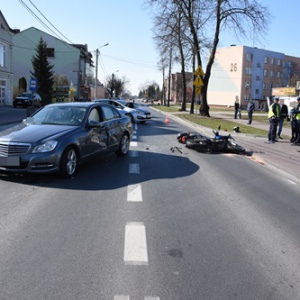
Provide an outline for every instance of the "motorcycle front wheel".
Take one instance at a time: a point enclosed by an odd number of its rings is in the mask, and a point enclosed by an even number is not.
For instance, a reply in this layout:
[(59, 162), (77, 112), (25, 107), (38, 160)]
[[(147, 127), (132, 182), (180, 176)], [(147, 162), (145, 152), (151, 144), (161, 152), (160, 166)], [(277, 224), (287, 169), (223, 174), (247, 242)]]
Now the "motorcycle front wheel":
[(230, 142), (228, 142), (227, 147), (228, 150), (236, 154), (245, 154), (246, 151), (244, 147), (243, 149), (243, 147), (238, 145), (238, 144)]

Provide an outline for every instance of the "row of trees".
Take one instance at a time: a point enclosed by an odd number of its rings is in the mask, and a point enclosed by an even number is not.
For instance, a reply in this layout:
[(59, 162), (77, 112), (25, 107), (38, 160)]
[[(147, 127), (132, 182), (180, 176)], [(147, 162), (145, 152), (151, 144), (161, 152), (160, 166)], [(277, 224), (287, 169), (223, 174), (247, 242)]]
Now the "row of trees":
[[(191, 69), (196, 70), (197, 66), (201, 66), (205, 73), (201, 78), (204, 84), (201, 90), (201, 98), (200, 115), (205, 116), (209, 116), (209, 107), (207, 103), (207, 90), (216, 52), (222, 32), (229, 30), (237, 36), (249, 37), (251, 34), (253, 39), (257, 38), (265, 33), (270, 19), (270, 14), (268, 8), (264, 6), (257, 0), (151, 0), (145, 0), (145, 3), (151, 11), (153, 15), (154, 28), (154, 37), (160, 56), (159, 68), (162, 71), (164, 84), (166, 76), (171, 79), (172, 66), (177, 63), (181, 66), (183, 93), (182, 110), (186, 110), (186, 83), (185, 74), (186, 70)], [(194, 109), (195, 89), (194, 88), (191, 108), (189, 113), (194, 113)], [(168, 84), (168, 100), (169, 102), (171, 88), (169, 79)], [(204, 61), (203, 57), (207, 58), (206, 65), (204, 69)]]

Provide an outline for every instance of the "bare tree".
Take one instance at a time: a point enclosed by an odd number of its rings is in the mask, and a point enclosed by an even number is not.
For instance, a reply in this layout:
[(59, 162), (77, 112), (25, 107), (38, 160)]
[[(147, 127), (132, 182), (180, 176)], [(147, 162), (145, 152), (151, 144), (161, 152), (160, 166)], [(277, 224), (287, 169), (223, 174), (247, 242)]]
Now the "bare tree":
[(114, 73), (112, 75), (106, 78), (106, 88), (111, 98), (118, 97), (122, 95), (125, 91), (126, 84), (130, 83), (129, 82), (126, 78), (127, 77), (123, 77), (123, 79), (119, 79)]
[(268, 8), (264, 6), (257, 0), (168, 0), (163, 1), (157, 0), (147, 0), (147, 3), (155, 7), (160, 3), (171, 3), (175, 6), (174, 13), (179, 10), (188, 25), (193, 45), (193, 55), (195, 55), (198, 66), (203, 67), (202, 55), (207, 52), (209, 53), (204, 76), (201, 77), (204, 84), (201, 90), (201, 95), (202, 99), (200, 109), (201, 116), (209, 116), (209, 108), (207, 100), (207, 91), (212, 68), (221, 33), (226, 30), (231, 30), (237, 35), (245, 37), (254, 32), (256, 38), (263, 35), (266, 31), (270, 16)]

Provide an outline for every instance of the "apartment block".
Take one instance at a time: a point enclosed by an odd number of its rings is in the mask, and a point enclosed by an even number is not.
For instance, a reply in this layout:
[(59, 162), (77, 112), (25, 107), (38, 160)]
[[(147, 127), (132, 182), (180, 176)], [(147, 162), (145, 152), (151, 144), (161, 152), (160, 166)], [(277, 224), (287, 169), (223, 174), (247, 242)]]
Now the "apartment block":
[(231, 45), (230, 47), (218, 48), (213, 66), (208, 88), (208, 104), (212, 106), (233, 106), (235, 101), (238, 100), (241, 106), (245, 108), (250, 100), (253, 100), (257, 109), (263, 106), (266, 107), (267, 97), (272, 97), (272, 88), (288, 86), (291, 78), (293, 69), (300, 64), (300, 58), (289, 56), (282, 53), (252, 47)]

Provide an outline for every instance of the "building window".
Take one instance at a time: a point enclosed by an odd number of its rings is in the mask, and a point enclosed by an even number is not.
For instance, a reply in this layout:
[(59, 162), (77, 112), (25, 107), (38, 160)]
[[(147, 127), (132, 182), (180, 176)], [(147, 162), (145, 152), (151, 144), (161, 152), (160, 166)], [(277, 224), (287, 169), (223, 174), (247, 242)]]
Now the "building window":
[(246, 56), (246, 60), (248, 61), (252, 61), (253, 58), (253, 54), (247, 53)]
[(267, 70), (264, 70), (264, 77), (267, 77)]
[(6, 45), (1, 43), (0, 44), (0, 67), (6, 67)]
[(257, 68), (260, 68), (261, 66), (261, 64), (259, 63), (257, 63)]
[(245, 86), (246, 90), (248, 88), (250, 88), (250, 81), (245, 81)]
[(264, 63), (267, 64), (268, 62), (268, 57), (264, 57)]
[(270, 77), (274, 77), (274, 71), (271, 70), (270, 73)]
[(267, 87), (266, 83), (263, 83), (263, 88), (264, 90), (268, 88)]
[(281, 59), (278, 59), (277, 61), (277, 65), (280, 66), (281, 66)]
[(246, 74), (248, 75), (252, 74), (252, 69), (248, 67), (246, 67)]
[(255, 94), (258, 95), (259, 93), (259, 89), (255, 89)]
[(247, 101), (251, 100), (250, 99), (250, 95), (249, 94), (245, 94), (244, 96), (244, 100)]
[(256, 76), (256, 80), (259, 81), (260, 80), (260, 76)]
[(54, 56), (55, 58), (55, 49), (53, 48), (47, 48), (47, 57), (53, 58)]
[(273, 66), (274, 62), (274, 58), (271, 58), (271, 63)]
[(281, 72), (278, 71), (277, 74), (277, 78), (281, 78)]

